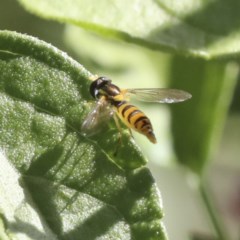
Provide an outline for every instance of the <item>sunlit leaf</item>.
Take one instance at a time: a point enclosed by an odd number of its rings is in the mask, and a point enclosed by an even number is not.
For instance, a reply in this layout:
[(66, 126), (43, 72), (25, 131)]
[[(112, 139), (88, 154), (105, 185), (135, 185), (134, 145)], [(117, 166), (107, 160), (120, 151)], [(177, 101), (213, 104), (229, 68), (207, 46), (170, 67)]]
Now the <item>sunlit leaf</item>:
[[(0, 148), (5, 157), (1, 159), (0, 198), (0, 228), (19, 239), (50, 239), (54, 239), (49, 234), (57, 239), (143, 239), (139, 236), (144, 236), (148, 239), (167, 239), (161, 222), (162, 214), (162, 209), (158, 190), (148, 169), (142, 166), (147, 162), (134, 142), (129, 140), (129, 134), (124, 134), (123, 143), (119, 148), (116, 158), (113, 154), (118, 141), (118, 130), (108, 127), (91, 139), (83, 136), (79, 130), (82, 122), (89, 110), (89, 79), (91, 75), (85, 68), (57, 49), (35, 38), (7, 31), (0, 31)], [(11, 193), (6, 190), (8, 186), (21, 197), (14, 196), (10, 200)], [(28, 218), (18, 214), (20, 210), (28, 215)], [(6, 208), (9, 204), (11, 215)], [(17, 202), (8, 203), (15, 198)], [(27, 212), (31, 213), (30, 217)]]

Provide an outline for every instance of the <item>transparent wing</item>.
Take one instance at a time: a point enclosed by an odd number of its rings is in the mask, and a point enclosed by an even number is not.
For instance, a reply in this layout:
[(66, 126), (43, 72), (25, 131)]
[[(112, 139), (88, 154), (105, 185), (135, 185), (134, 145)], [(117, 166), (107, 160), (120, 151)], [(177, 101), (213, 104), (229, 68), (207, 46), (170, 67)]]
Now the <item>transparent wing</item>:
[(81, 132), (85, 135), (89, 135), (87, 136), (93, 135), (99, 131), (102, 124), (107, 123), (110, 118), (112, 117), (113, 113), (113, 111), (107, 101), (100, 99), (94, 106), (89, 113), (83, 122), (82, 126), (81, 127)]
[(123, 90), (126, 97), (130, 97), (134, 96), (137, 100), (142, 101), (149, 102), (168, 103), (175, 103), (184, 101), (191, 98), (192, 96), (191, 94), (185, 91), (176, 89), (158, 88), (142, 88), (140, 89), (137, 88), (133, 89), (129, 89)]

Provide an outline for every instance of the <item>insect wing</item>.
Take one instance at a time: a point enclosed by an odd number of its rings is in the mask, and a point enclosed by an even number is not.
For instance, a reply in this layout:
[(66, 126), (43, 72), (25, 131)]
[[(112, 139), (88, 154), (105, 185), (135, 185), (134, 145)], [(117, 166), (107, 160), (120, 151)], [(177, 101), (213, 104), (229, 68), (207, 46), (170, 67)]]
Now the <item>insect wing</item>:
[(100, 130), (100, 126), (108, 121), (113, 114), (113, 111), (109, 105), (107, 101), (99, 100), (96, 104), (91, 110), (85, 119), (81, 127), (81, 132), (85, 135), (91, 136), (98, 132)]
[(126, 94), (125, 92), (126, 97), (133, 96), (138, 100), (141, 101), (149, 102), (168, 103), (175, 103), (184, 101), (191, 98), (192, 96), (191, 94), (185, 91), (176, 89), (160, 88), (136, 88), (134, 89), (129, 89), (125, 90)]

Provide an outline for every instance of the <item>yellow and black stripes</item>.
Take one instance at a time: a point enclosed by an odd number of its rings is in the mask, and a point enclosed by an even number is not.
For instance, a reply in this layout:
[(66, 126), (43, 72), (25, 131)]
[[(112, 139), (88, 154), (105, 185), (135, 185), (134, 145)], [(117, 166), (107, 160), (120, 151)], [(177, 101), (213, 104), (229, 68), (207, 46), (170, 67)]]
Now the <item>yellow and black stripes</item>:
[[(135, 106), (130, 104), (126, 100), (126, 90), (122, 90), (115, 85), (111, 83), (111, 80), (106, 77), (100, 77), (94, 80), (90, 86), (90, 93), (96, 100), (103, 99), (112, 106), (115, 110), (118, 116), (127, 127), (131, 128), (144, 135), (152, 142), (156, 144), (156, 140), (151, 123), (147, 116)], [(92, 115), (96, 118), (96, 114), (94, 111)], [(92, 124), (87, 124), (90, 125)]]
[(136, 107), (132, 105), (125, 101), (114, 101), (113, 104), (115, 106), (116, 110), (117, 113), (120, 118), (128, 127), (133, 129), (145, 135), (151, 142), (156, 143), (156, 140), (151, 123), (148, 117), (141, 111)]

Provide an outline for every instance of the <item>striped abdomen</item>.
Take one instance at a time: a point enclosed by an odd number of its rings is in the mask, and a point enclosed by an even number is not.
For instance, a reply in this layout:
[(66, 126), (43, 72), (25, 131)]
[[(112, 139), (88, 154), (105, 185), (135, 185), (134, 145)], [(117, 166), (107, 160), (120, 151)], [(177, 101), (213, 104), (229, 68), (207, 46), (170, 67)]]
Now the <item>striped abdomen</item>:
[(148, 117), (141, 111), (136, 107), (132, 105), (125, 101), (121, 101), (117, 102), (117, 101), (112, 104), (116, 107), (116, 111), (121, 120), (129, 127), (146, 136), (152, 143), (156, 143), (156, 139), (153, 130), (152, 125)]

